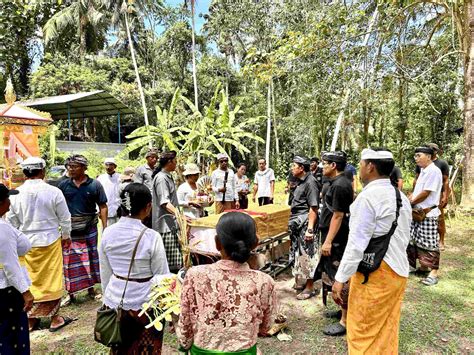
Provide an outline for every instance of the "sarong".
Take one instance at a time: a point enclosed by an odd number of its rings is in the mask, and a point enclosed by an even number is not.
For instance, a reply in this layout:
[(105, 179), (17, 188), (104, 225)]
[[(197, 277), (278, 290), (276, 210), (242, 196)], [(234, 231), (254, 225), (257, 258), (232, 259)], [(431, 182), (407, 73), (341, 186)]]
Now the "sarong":
[(66, 289), (70, 294), (89, 288), (100, 282), (99, 260), (97, 248), (97, 238), (98, 234), (96, 225), (90, 229), (88, 233), (82, 236), (73, 236), (70, 250), (63, 250), (65, 283)]
[(439, 245), (438, 217), (427, 217), (421, 222), (412, 221), (410, 232), (410, 244), (408, 245), (407, 252), (410, 264), (412, 267), (416, 267), (416, 259), (418, 259), (422, 267), (427, 267), (431, 269), (439, 269), (439, 262), (440, 258)]
[(407, 254), (410, 266), (416, 269), (416, 260), (418, 259), (420, 264), (422, 268), (427, 268), (437, 270), (439, 269), (440, 257), (440, 251), (429, 251), (411, 244), (409, 244), (407, 248)]
[(233, 201), (225, 201), (227, 202), (216, 201), (215, 204), (215, 210), (216, 214), (218, 214), (222, 213), (226, 210), (236, 209), (235, 208), (235, 202)]
[(232, 355), (230, 354), (239, 355), (256, 355), (257, 353), (257, 346), (255, 345), (248, 349), (241, 350), (232, 352), (228, 352), (212, 350), (208, 350), (200, 348), (193, 344), (190, 349), (189, 353), (192, 355), (208, 355), (206, 354), (215, 355)]
[[(328, 292), (332, 292), (332, 286), (335, 281), (335, 276), (343, 256), (347, 242), (348, 232), (348, 228), (342, 225), (333, 242), (331, 249), (331, 254), (328, 256), (321, 256), (319, 263), (314, 274), (314, 280), (316, 281), (321, 279), (323, 288), (323, 302), (326, 306), (327, 296)], [(347, 281), (344, 285), (342, 292), (342, 300), (343, 302), (341, 306), (343, 309), (347, 309), (349, 289), (349, 284)], [(324, 228), (321, 232), (321, 246), (325, 241), (329, 230)], [(343, 243), (335, 241), (344, 241)]]
[(401, 307), (407, 281), (407, 278), (400, 276), (391, 269), (388, 264), (382, 261), (380, 268), (372, 273), (367, 283), (363, 285), (364, 277), (359, 271), (350, 280), (349, 302), (347, 320), (347, 338), (349, 354), (398, 354), (398, 346), (399, 326)]
[(170, 231), (172, 232), (160, 233), (162, 238), (165, 250), (169, 268), (171, 272), (176, 272), (180, 270), (183, 266), (183, 258), (181, 252), (181, 247), (177, 235), (178, 231)]
[(60, 304), (64, 289), (63, 284), (63, 259), (61, 241), (60, 237), (53, 243), (46, 247), (36, 247), (31, 249), (25, 257), (26, 264), (32, 283), (30, 290), (34, 297), (35, 301), (33, 307), (28, 314), (29, 318), (50, 317), (55, 315), (59, 309)]
[(20, 292), (13, 287), (9, 287), (4, 289), (0, 289), (0, 354), (30, 354), (30, 346), (27, 314), (23, 311), (24, 301)]
[(110, 353), (115, 355), (124, 354), (161, 354), (164, 331), (159, 331), (154, 327), (147, 329), (144, 328), (149, 322), (147, 316), (138, 317), (139, 311), (129, 310), (131, 311), (123, 311), (121, 323), (121, 331), (123, 344), (117, 347), (112, 347)]
[(297, 215), (290, 217), (288, 227), (290, 231), (291, 246), (290, 251), (290, 262), (293, 262), (293, 276), (300, 276), (304, 279), (312, 279), (319, 261), (320, 254), (319, 253), (319, 241), (316, 233), (314, 240), (309, 242), (305, 241), (305, 235), (308, 225), (308, 213)]

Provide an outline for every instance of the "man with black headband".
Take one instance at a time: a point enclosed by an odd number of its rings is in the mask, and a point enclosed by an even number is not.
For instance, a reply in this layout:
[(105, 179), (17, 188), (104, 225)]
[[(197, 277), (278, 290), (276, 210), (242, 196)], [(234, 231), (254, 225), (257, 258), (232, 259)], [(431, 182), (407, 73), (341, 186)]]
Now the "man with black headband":
[[(343, 287), (350, 279), (350, 287), (347, 316), (347, 338), (349, 354), (398, 354), (398, 339), (401, 305), (409, 273), (409, 269), (406, 251), (410, 236), (411, 210), (410, 203), (407, 197), (395, 187), (391, 185), (389, 177), (394, 165), (393, 154), (384, 148), (363, 150), (359, 166), (360, 175), (364, 188), (350, 208), (350, 230), (347, 245), (336, 274), (332, 292), (333, 299), (339, 304), (343, 303)], [(366, 263), (370, 266), (370, 270), (360, 267)]]
[[(353, 190), (351, 182), (346, 177), (344, 173), (348, 156), (343, 151), (334, 151), (332, 152), (327, 152), (322, 156), (323, 166), (323, 174), (328, 180), (327, 185), (324, 189), (322, 199), (323, 205), (319, 222), (319, 227), (321, 234), (321, 241), (322, 245), (321, 250), (322, 255), (314, 276), (314, 280), (322, 279), (323, 289), (323, 301), (326, 302), (326, 295), (328, 290), (331, 290), (338, 267), (346, 246), (349, 231), (348, 227), (349, 223), (349, 207), (353, 200)], [(323, 331), (325, 335), (337, 336), (346, 334), (346, 328), (347, 300), (349, 286), (346, 284), (344, 290), (344, 297), (340, 312), (326, 312), (326, 317), (331, 318), (340, 318), (339, 322), (330, 325)]]
[(440, 200), (442, 185), (442, 175), (441, 170), (431, 161), (434, 154), (433, 148), (427, 146), (423, 146), (415, 149), (415, 162), (420, 168), (420, 174), (415, 185), (413, 193), (410, 197), (412, 207), (423, 210), (424, 218), (420, 221), (413, 220), (410, 233), (411, 237), (410, 244), (407, 250), (409, 262), (411, 267), (416, 268), (416, 261), (418, 258), (420, 265), (420, 272), (425, 274), (429, 272), (428, 276), (421, 282), (429, 287), (438, 283), (438, 273), (440, 256), (439, 247), (438, 218), (440, 212), (438, 205)]
[[(293, 274), (295, 277), (295, 284), (294, 288), (303, 291), (297, 295), (297, 300), (305, 300), (315, 296), (313, 276), (318, 260), (318, 255), (317, 244), (315, 241), (315, 230), (317, 226), (317, 218), (319, 203), (319, 191), (317, 187), (316, 181), (310, 171), (310, 162), (306, 159), (299, 156), (294, 157), (292, 169), (292, 174), (298, 181), (297, 185), (294, 191), (291, 206), (291, 215), (289, 221), (289, 226), (291, 243), (290, 260), (294, 262), (293, 269)], [(304, 281), (304, 286), (300, 286)]]
[[(68, 171), (69, 178), (62, 180), (58, 187), (64, 195), (71, 215), (71, 244), (69, 248), (63, 250), (65, 285), (70, 297), (70, 301), (74, 301), (74, 294), (82, 290), (87, 289), (90, 297), (95, 297), (94, 285), (100, 283), (99, 259), (97, 248), (98, 229), (97, 224), (100, 217), (103, 229), (107, 226), (107, 197), (101, 184), (96, 180), (91, 178), (85, 173), (88, 166), (88, 160), (82, 155), (73, 155), (66, 159), (65, 165)], [(99, 216), (97, 214), (97, 207), (99, 211)]]
[[(432, 160), (433, 162), (441, 171), (443, 179), (440, 202), (438, 207), (440, 211), (440, 215), (438, 217), (438, 230), (440, 237), (440, 251), (445, 250), (444, 241), (446, 232), (446, 228), (444, 214), (444, 208), (446, 208), (448, 201), (448, 197), (450, 192), (449, 183), (449, 167), (448, 163), (444, 160), (438, 157), (441, 150), (437, 144), (433, 143), (428, 143), (427, 146), (433, 149), (434, 155), (433, 153)], [(413, 183), (413, 187), (415, 187), (421, 168), (417, 165), (415, 170), (416, 176)]]
[(183, 265), (182, 255), (177, 233), (178, 229), (175, 214), (179, 204), (176, 186), (171, 173), (176, 170), (177, 162), (175, 150), (168, 152), (163, 152), (160, 157), (158, 165), (154, 172), (153, 181), (153, 200), (152, 217), (153, 229), (161, 235), (164, 245), (170, 270), (173, 272), (178, 272)]

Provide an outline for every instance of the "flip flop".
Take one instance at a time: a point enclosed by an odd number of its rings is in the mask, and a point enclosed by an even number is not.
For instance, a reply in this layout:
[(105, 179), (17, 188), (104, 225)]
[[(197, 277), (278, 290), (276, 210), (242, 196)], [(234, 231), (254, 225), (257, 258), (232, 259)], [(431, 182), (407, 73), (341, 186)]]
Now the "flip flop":
[(309, 291), (305, 290), (303, 291), (297, 295), (296, 299), (299, 300), (306, 300), (312, 297), (316, 296), (316, 292), (314, 291)]
[(324, 317), (327, 318), (333, 318), (338, 319), (340, 320), (342, 316), (342, 311), (340, 310), (334, 311), (328, 310), (324, 312)]
[(72, 323), (72, 322), (77, 320), (77, 318), (73, 319), (68, 317), (62, 317), (64, 321), (64, 323), (59, 326), (52, 328), (50, 326), (49, 331), (52, 332), (56, 332), (62, 328)]
[(432, 286), (437, 284), (438, 283), (438, 279), (437, 277), (429, 276), (427, 277), (421, 281), (424, 285), (428, 286)]
[(336, 323), (328, 326), (323, 330), (323, 332), (325, 335), (334, 336), (338, 336), (345, 335), (346, 333), (346, 328), (342, 325), (340, 323)]

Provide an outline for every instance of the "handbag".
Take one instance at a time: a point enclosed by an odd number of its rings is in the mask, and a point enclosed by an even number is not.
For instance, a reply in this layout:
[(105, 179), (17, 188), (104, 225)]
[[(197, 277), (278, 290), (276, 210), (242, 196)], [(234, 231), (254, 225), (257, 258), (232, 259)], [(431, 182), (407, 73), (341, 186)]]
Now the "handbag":
[(119, 306), (115, 309), (102, 305), (102, 307), (97, 310), (97, 316), (94, 331), (94, 340), (108, 347), (116, 346), (122, 344), (121, 324), (123, 308), (123, 301), (130, 276), (131, 271), (135, 258), (139, 243), (148, 228), (146, 226), (141, 232), (134, 247), (126, 281)]
[(425, 209), (419, 208), (413, 208), (412, 211), (412, 217), (413, 221), (420, 222), (421, 222), (425, 219), (427, 214), (432, 210), (437, 207), (436, 205)]

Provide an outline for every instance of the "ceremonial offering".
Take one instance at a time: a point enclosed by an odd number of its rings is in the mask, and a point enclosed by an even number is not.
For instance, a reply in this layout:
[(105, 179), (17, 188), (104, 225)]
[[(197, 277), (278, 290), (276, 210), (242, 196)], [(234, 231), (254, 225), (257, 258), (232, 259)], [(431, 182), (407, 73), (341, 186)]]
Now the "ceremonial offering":
[(198, 191), (198, 195), (207, 195), (212, 192), (212, 180), (210, 176), (203, 176), (199, 178), (196, 183)]

